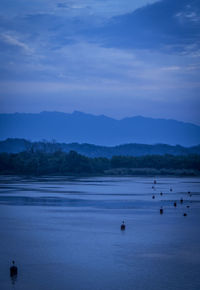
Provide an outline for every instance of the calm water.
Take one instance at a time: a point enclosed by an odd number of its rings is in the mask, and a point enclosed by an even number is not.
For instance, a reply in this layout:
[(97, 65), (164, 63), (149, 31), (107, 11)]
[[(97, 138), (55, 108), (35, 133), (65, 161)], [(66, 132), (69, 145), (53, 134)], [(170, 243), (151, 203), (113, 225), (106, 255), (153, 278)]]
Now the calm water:
[[(114, 178), (110, 177), (74, 179), (64, 178), (22, 179), (15, 177), (0, 177), (0, 289), (39, 290), (106, 290), (138, 290), (142, 289), (153, 290), (200, 290), (200, 178), (158, 178), (153, 190), (153, 178)], [(10, 261), (14, 259), (17, 263), (19, 272), (16, 282), (12, 283), (9, 276)], [(123, 219), (126, 223), (126, 229), (123, 233), (119, 227)], [(160, 216), (159, 209), (162, 205), (165, 213)], [(174, 201), (178, 200), (176, 209), (173, 205)], [(183, 205), (178, 201), (184, 198)], [(162, 190), (164, 196), (159, 196)], [(185, 218), (182, 213), (188, 213)], [(192, 196), (187, 193), (191, 190)], [(157, 197), (152, 199), (153, 194)]]

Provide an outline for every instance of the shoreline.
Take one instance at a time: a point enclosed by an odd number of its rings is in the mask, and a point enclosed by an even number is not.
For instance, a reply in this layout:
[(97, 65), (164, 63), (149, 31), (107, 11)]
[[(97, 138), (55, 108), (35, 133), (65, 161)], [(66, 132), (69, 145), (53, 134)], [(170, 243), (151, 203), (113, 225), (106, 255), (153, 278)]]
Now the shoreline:
[(27, 174), (7, 173), (0, 173), (0, 177), (12, 177), (31, 178), (52, 178), (56, 177), (65, 178), (69, 177), (70, 178), (76, 178), (101, 177), (146, 177), (157, 178), (155, 177), (178, 178), (176, 177), (183, 178), (187, 177), (190, 178), (196, 178), (200, 177), (200, 172), (192, 173), (184, 173), (180, 174), (172, 172), (167, 174), (163, 173), (158, 173), (152, 174), (154, 173), (149, 174), (143, 173), (134, 173), (130, 174), (122, 173), (123, 174), (118, 173), (114, 173), (108, 172), (110, 173), (99, 174), (101, 173), (91, 174), (86, 174), (82, 173), (78, 174), (70, 173), (72, 174), (66, 173), (68, 174), (55, 174), (57, 173), (51, 174), (43, 174), (39, 175), (33, 174)]

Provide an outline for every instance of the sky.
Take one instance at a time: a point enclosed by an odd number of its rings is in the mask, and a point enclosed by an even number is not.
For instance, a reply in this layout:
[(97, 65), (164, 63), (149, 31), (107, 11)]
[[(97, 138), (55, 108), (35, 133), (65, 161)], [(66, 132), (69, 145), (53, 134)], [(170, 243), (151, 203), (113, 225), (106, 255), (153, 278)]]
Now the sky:
[(156, 118), (167, 118), (200, 124), (200, 0), (77, 0), (0, 0), (0, 113), (12, 113), (16, 112), (37, 113), (43, 111), (52, 111), (71, 112), (75, 110), (95, 114), (103, 114), (118, 119), (129, 116), (139, 115)]

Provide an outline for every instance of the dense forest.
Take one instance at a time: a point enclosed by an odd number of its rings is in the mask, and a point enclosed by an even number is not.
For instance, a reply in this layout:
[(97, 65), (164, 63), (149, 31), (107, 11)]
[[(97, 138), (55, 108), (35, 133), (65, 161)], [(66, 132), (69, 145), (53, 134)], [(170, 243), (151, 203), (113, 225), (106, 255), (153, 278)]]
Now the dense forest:
[(200, 155), (187, 155), (183, 156), (163, 155), (148, 155), (135, 157), (131, 156), (114, 156), (110, 159), (101, 157), (95, 158), (91, 158), (81, 155), (74, 151), (70, 151), (69, 153), (58, 151), (52, 153), (48, 153), (43, 151), (35, 151), (32, 150), (14, 154), (4, 153), (0, 153), (0, 174), (12, 174), (35, 175), (73, 175), (80, 174), (84, 175), (97, 174), (133, 174), (142, 175), (161, 174), (165, 175), (167, 174), (190, 175), (200, 175)]

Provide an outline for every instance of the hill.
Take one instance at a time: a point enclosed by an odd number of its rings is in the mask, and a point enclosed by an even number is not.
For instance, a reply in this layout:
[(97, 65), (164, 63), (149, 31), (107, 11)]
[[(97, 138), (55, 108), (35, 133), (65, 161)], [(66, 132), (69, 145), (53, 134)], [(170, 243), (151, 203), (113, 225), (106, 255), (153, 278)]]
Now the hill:
[(51, 153), (58, 151), (62, 151), (67, 153), (71, 151), (75, 151), (80, 154), (90, 157), (105, 157), (110, 158), (114, 156), (133, 156), (156, 155), (163, 155), (167, 154), (179, 156), (180, 155), (200, 154), (200, 145), (187, 148), (179, 145), (174, 146), (163, 144), (150, 145), (144, 144), (126, 144), (112, 147), (100, 146), (89, 144), (70, 143), (70, 144), (51, 142), (31, 142), (24, 139), (8, 139), (4, 141), (0, 141), (0, 152), (13, 153), (18, 153), (24, 151), (41, 151)]

